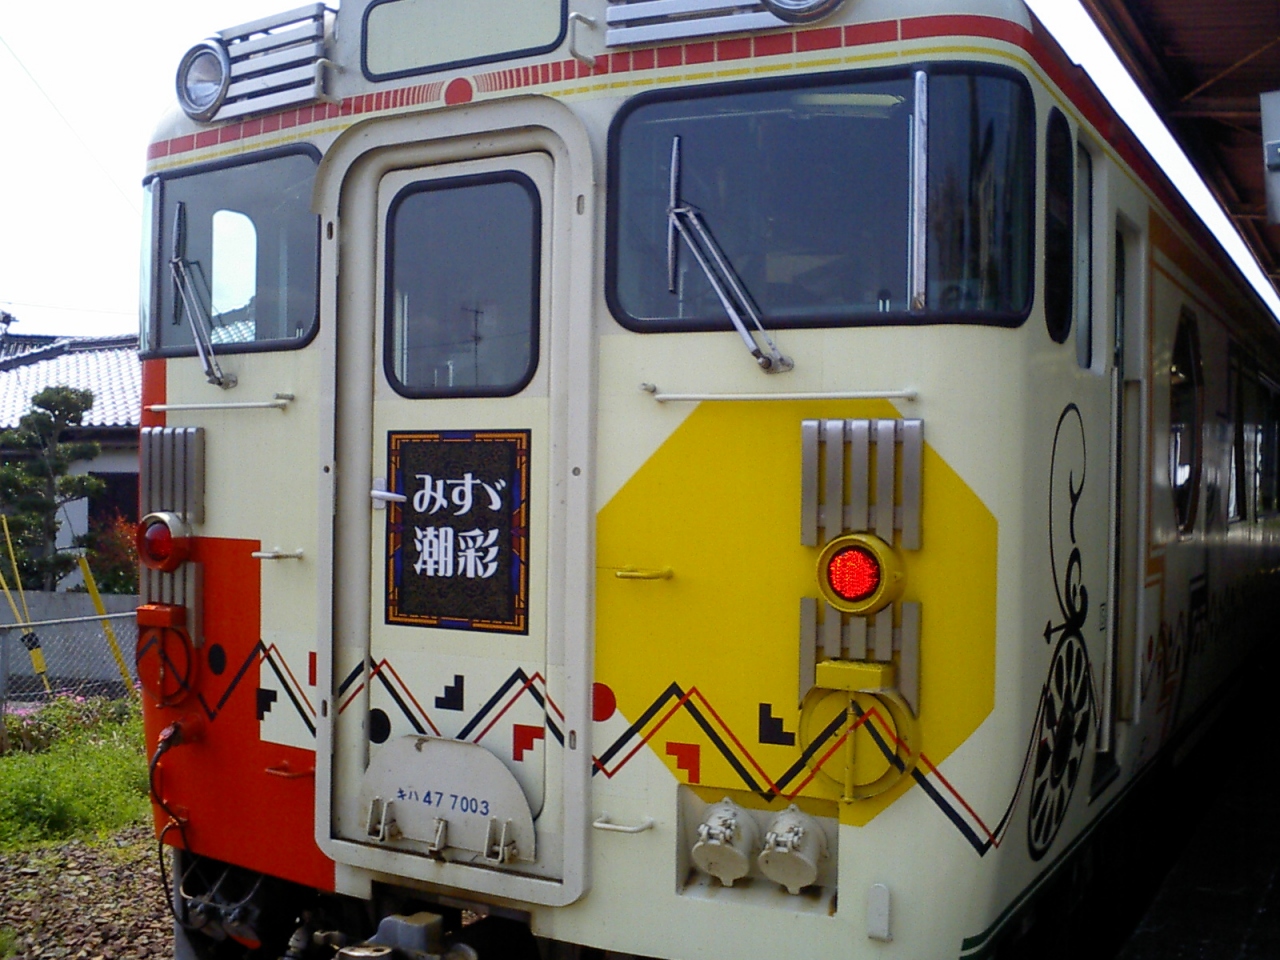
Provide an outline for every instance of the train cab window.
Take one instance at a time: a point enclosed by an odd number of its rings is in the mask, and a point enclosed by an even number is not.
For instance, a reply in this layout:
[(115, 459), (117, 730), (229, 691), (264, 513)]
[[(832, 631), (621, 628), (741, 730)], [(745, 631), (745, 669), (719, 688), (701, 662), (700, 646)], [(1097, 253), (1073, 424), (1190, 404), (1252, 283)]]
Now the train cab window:
[(389, 382), (402, 395), (414, 397), (469, 396), (511, 396), (523, 389), (535, 372), (538, 356), (541, 245), (541, 207), (536, 185), (521, 172), (507, 172), (421, 182), (405, 187), (390, 204), (387, 227), (385, 368)]
[(1049, 335), (1057, 343), (1065, 343), (1071, 327), (1073, 304), (1073, 282), (1074, 178), (1075, 158), (1069, 125), (1065, 116), (1056, 108), (1050, 111), (1046, 136), (1044, 234), (1044, 312)]
[(929, 76), (928, 304), (930, 311), (1013, 314), (1024, 310), (1030, 301), (1033, 269), (1030, 252), (1034, 201), (1034, 123), (1031, 104), (1022, 87), (1004, 77), (966, 73)]
[(213, 214), (212, 224), (210, 301), (213, 315), (221, 320), (210, 333), (214, 343), (251, 340), (252, 334), (248, 320), (230, 321), (230, 317), (240, 312), (247, 317), (257, 292), (257, 232), (252, 220), (243, 213), (221, 209)]
[(1201, 432), (1203, 408), (1203, 377), (1195, 315), (1184, 309), (1177, 330), (1170, 368), (1170, 427), (1169, 468), (1176, 523), (1180, 533), (1189, 533), (1194, 527), (1198, 504), (1201, 466)]
[(211, 169), (160, 179), (152, 189), (152, 203), (158, 202), (159, 260), (148, 273), (158, 308), (144, 333), (143, 351), (180, 355), (195, 352), (195, 328), (203, 328), (209, 342), (220, 351), (291, 348), (306, 344), (317, 322), (319, 220), (309, 209), (317, 162), (311, 152), (295, 152)]
[[(993, 68), (984, 71), (912, 75), (904, 71), (736, 83), (641, 95), (623, 107), (610, 130), (606, 294), (614, 316), (629, 329), (645, 332), (728, 329), (730, 322), (712, 274), (731, 271), (766, 324), (783, 327), (936, 320), (939, 314), (967, 314), (956, 319), (1012, 324), (1022, 322), (1029, 304), (1034, 152), (1031, 98), (1025, 80)], [(927, 130), (920, 95), (929, 98)], [(925, 136), (927, 150), (912, 149)]]

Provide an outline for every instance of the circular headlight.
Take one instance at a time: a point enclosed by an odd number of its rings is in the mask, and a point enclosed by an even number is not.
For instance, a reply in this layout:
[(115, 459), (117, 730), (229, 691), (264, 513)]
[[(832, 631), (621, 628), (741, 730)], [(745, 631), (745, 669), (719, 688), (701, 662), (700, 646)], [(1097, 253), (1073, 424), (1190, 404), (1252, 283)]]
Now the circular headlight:
[(193, 119), (204, 121), (210, 120), (222, 105), (230, 82), (231, 71), (229, 57), (224, 46), (218, 40), (206, 40), (192, 47), (182, 58), (176, 75), (176, 89), (178, 100), (185, 113)]
[(766, 9), (780, 19), (792, 23), (807, 23), (819, 20), (827, 16), (840, 6), (843, 0), (762, 0)]

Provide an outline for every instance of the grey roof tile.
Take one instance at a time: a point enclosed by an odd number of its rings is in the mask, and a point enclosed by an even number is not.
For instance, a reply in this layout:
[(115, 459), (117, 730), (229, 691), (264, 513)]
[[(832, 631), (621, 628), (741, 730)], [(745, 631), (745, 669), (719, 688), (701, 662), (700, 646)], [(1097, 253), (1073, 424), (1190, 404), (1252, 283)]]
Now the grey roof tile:
[(137, 336), (89, 338), (48, 338), (50, 342), (21, 344), (27, 349), (8, 350), (0, 337), (0, 428), (14, 427), (29, 409), (32, 396), (48, 386), (69, 386), (93, 391), (96, 402), (83, 421), (87, 427), (138, 427), (140, 420), (141, 396), (141, 367), (137, 355)]

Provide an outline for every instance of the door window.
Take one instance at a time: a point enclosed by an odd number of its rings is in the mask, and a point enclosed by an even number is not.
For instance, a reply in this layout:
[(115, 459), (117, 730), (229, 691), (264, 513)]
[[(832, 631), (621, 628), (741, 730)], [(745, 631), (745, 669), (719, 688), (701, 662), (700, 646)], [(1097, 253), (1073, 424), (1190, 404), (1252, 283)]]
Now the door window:
[(388, 380), (397, 392), (407, 397), (510, 396), (522, 391), (537, 368), (539, 331), (541, 216), (539, 195), (532, 181), (522, 173), (506, 171), (496, 174), (424, 182), (406, 186), (391, 203), (387, 232), (385, 365)]

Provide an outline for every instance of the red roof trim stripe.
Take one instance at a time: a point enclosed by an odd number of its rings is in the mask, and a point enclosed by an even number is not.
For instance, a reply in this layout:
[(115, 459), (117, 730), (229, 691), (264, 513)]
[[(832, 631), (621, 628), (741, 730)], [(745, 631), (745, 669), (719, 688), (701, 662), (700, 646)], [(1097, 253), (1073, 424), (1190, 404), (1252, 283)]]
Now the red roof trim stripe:
[[(1182, 199), (1153, 161), (1130, 141), (1113, 135), (1122, 128), (1118, 117), (1082, 71), (1068, 60), (1037, 19), (1032, 30), (1000, 18), (972, 15), (923, 17), (761, 34), (747, 37), (673, 45), (598, 56), (594, 69), (571, 59), (477, 74), (470, 80), (477, 91), (493, 93), (585, 77), (789, 55), (796, 53), (953, 36), (968, 36), (1005, 42), (1025, 50), (1095, 127), (1170, 209), (1183, 211)], [(293, 110), (151, 144), (147, 154), (149, 160), (174, 156), (218, 143), (227, 143), (315, 120), (347, 117), (403, 106), (442, 102), (446, 81), (439, 81), (347, 98), (340, 104)], [(1199, 228), (1198, 219), (1184, 211), (1178, 216), (1185, 226)]]
[[(721, 40), (701, 40), (685, 44), (601, 55), (591, 68), (572, 59), (498, 70), (473, 76), (472, 83), (478, 91), (497, 92), (594, 76), (786, 55), (799, 51), (823, 50), (897, 41), (900, 21), (892, 20), (846, 27), (828, 27)], [(320, 105), (291, 110), (149, 145), (146, 159), (154, 160), (322, 120), (442, 101), (445, 80), (426, 84), (365, 94), (344, 99), (341, 105)], [(929, 20), (966, 20), (979, 36), (997, 36), (1001, 28), (1017, 26), (995, 18), (968, 17), (964, 18), (925, 18)], [(949, 32), (939, 27), (937, 34)]]

